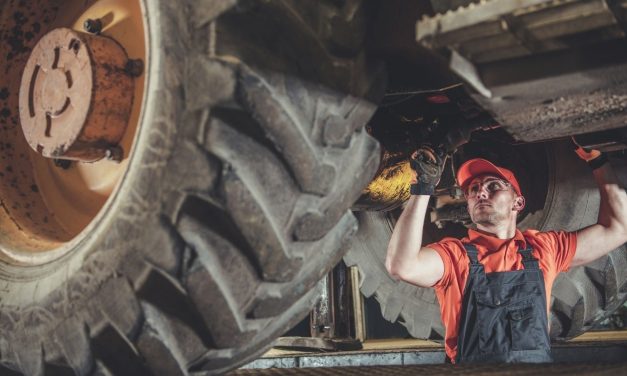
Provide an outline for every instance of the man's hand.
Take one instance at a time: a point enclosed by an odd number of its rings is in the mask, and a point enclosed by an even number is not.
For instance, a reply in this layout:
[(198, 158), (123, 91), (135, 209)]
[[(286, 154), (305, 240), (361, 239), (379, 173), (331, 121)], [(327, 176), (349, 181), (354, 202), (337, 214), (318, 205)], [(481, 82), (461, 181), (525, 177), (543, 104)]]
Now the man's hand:
[(573, 136), (572, 140), (576, 147), (575, 151), (578, 156), (583, 160), (587, 162), (591, 169), (594, 170), (600, 167), (608, 161), (607, 156), (603, 153), (598, 150), (585, 148), (578, 144)]
[(411, 182), (410, 193), (413, 195), (433, 195), (436, 186), (439, 182), (443, 171), (444, 164), (446, 157), (444, 152), (432, 148), (428, 146), (422, 146), (413, 153), (410, 159), (410, 165), (415, 175)]

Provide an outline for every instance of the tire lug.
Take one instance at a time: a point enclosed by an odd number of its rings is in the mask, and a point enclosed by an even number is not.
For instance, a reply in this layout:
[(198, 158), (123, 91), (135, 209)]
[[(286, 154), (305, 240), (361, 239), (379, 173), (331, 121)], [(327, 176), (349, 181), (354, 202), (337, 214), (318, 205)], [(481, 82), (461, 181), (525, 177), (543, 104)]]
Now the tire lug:
[(103, 25), (102, 26), (102, 21), (99, 19), (86, 19), (83, 25), (84, 30), (89, 33), (97, 35), (101, 33)]

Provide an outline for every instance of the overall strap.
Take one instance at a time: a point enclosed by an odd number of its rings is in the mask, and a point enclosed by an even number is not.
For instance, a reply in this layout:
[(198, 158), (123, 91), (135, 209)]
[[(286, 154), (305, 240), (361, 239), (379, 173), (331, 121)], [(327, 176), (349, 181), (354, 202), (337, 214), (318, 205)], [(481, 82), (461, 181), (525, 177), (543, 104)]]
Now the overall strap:
[(472, 244), (463, 244), (464, 247), (467, 253), (470, 260), (470, 264), (473, 265), (481, 265), (478, 260), (478, 251), (476, 247)]
[(539, 268), (538, 261), (534, 256), (533, 258), (532, 251), (533, 251), (532, 247), (528, 245), (526, 249), (519, 248), (518, 252), (522, 255), (522, 261), (525, 269), (528, 270), (538, 270)]

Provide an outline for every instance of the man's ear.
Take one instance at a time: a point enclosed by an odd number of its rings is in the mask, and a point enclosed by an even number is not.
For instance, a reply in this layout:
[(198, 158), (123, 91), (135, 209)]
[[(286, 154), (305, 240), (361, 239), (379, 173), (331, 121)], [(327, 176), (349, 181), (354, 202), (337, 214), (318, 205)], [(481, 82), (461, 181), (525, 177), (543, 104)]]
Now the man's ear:
[(513, 210), (517, 211), (519, 212), (523, 210), (525, 206), (525, 199), (523, 196), (519, 196), (515, 198), (513, 206)]

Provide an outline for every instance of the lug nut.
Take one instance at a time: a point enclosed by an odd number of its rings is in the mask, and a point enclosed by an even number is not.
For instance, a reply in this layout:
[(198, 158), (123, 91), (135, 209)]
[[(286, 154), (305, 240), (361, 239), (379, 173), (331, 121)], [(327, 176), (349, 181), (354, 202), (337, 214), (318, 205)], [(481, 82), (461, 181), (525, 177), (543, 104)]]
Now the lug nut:
[(144, 68), (144, 64), (142, 60), (140, 59), (129, 59), (126, 64), (125, 67), (125, 72), (129, 75), (133, 77), (138, 77), (142, 75), (143, 73)]
[(117, 162), (121, 162), (123, 159), (124, 154), (122, 148), (118, 146), (112, 146), (105, 151), (105, 158), (109, 160)]
[(54, 159), (54, 165), (64, 170), (66, 170), (70, 168), (71, 166), (71, 162), (70, 160), (60, 159)]
[(89, 33), (95, 34), (99, 34), (102, 30), (102, 21), (99, 19), (86, 19), (83, 25), (84, 30)]

